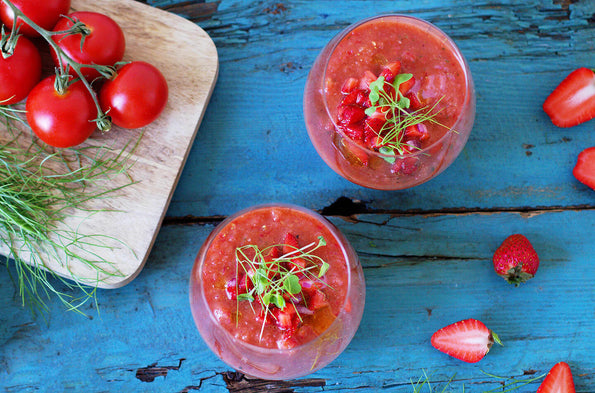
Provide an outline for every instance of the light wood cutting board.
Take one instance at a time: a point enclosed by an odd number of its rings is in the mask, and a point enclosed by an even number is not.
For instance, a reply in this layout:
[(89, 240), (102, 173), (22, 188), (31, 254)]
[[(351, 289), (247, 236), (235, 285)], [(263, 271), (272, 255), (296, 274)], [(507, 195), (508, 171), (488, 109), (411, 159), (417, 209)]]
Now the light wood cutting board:
[[(132, 136), (145, 131), (131, 159), (134, 163), (128, 173), (135, 182), (119, 191), (116, 196), (93, 201), (92, 208), (102, 211), (91, 215), (85, 211), (71, 212), (62, 225), (76, 229), (83, 235), (106, 235), (101, 247), (89, 247), (88, 253), (97, 253), (112, 265), (103, 266), (109, 271), (118, 271), (117, 275), (101, 274), (79, 262), (65, 258), (61, 260), (49, 259), (46, 267), (64, 277), (104, 288), (118, 288), (128, 283), (138, 275), (146, 261), (157, 234), (197, 131), (216, 81), (218, 72), (218, 57), (216, 47), (210, 38), (200, 27), (181, 17), (132, 0), (72, 0), (72, 11), (94, 11), (103, 13), (113, 18), (123, 29), (126, 40), (125, 61), (140, 60), (150, 62), (160, 69), (168, 82), (169, 96), (167, 107), (159, 118), (153, 123), (141, 130), (125, 130), (114, 126), (111, 131), (102, 135), (98, 131), (85, 143), (93, 145), (114, 144), (115, 151), (130, 141)], [(114, 186), (128, 182), (127, 178), (113, 179)]]

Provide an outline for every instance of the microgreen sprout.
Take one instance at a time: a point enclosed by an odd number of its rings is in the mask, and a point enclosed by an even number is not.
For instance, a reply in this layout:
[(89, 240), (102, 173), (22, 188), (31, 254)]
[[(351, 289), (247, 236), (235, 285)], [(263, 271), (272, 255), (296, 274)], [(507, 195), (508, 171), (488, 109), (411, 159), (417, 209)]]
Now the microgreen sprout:
[[(282, 310), (286, 307), (295, 306), (292, 299), (303, 291), (300, 282), (300, 277), (318, 282), (323, 286), (330, 286), (322, 279), (331, 266), (320, 257), (313, 253), (318, 249), (326, 245), (326, 241), (321, 235), (317, 241), (300, 248), (281, 244), (272, 245), (262, 249), (255, 245), (247, 245), (237, 248), (235, 253), (236, 259), (236, 285), (237, 301), (247, 300), (252, 303), (257, 299), (264, 312), (265, 316), (270, 315), (274, 317), (270, 307), (275, 306)], [(239, 276), (241, 270), (251, 282), (250, 289), (243, 293), (239, 293)], [(279, 257), (270, 257), (270, 253), (274, 248), (292, 249)], [(266, 316), (261, 331), (261, 338), (266, 320)]]
[(392, 83), (387, 82), (383, 76), (379, 77), (369, 85), (370, 92), (369, 98), (372, 105), (365, 110), (366, 116), (373, 116), (377, 111), (381, 112), (386, 120), (378, 134), (380, 147), (379, 152), (386, 156), (385, 160), (394, 164), (396, 154), (403, 155), (405, 147), (411, 147), (404, 142), (405, 130), (409, 127), (428, 122), (445, 127), (435, 119), (441, 110), (435, 110), (444, 97), (439, 98), (431, 107), (424, 107), (410, 112), (411, 101), (401, 93), (399, 89), (402, 84), (409, 81), (413, 76), (412, 74), (398, 74)]
[[(501, 386), (497, 388), (482, 391), (481, 393), (502, 393), (514, 391), (524, 386), (537, 381), (545, 377), (546, 374), (539, 375), (528, 379), (516, 379), (513, 377), (504, 377), (491, 374), (481, 370), (486, 376), (500, 380)], [(449, 386), (451, 391), (455, 389), (451, 384), (455, 378), (456, 374), (450, 377), (441, 388), (441, 390), (438, 390), (436, 382), (431, 382), (431, 378), (432, 374), (428, 374), (425, 369), (421, 371), (424, 373), (414, 383), (412, 379), (411, 382), (413, 393), (421, 393), (426, 391), (429, 393), (444, 393)], [(465, 393), (465, 386), (462, 384), (461, 392)]]

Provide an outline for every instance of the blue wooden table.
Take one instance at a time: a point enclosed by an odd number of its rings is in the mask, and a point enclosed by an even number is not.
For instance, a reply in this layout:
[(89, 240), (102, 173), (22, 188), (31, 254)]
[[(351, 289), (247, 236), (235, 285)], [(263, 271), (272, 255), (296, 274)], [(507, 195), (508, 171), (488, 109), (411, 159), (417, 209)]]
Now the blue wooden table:
[[(595, 192), (575, 180), (571, 172), (580, 150), (595, 145), (594, 121), (567, 130), (554, 127), (540, 107), (551, 90), (575, 67), (595, 67), (595, 2), (587, 0), (429, 0), (425, 1), (371, 0), (222, 0), (213, 2), (149, 1), (152, 6), (164, 8), (192, 19), (210, 34), (218, 48), (220, 67), (218, 82), (150, 258), (141, 274), (126, 287), (98, 292), (98, 311), (89, 304), (89, 319), (64, 310), (59, 301), (50, 300), (46, 319), (32, 316), (20, 303), (8, 273), (0, 270), (0, 390), (8, 392), (316, 392), (320, 391), (363, 392), (413, 392), (411, 382), (428, 373), (435, 389), (453, 377), (448, 391), (484, 392), (511, 383), (486, 374), (524, 380), (546, 373), (557, 361), (566, 361), (573, 371), (577, 392), (595, 393)], [(307, 377), (292, 381), (272, 382), (249, 380), (234, 372), (209, 351), (195, 328), (188, 304), (188, 279), (195, 255), (203, 241), (220, 220), (243, 207), (270, 201), (291, 202), (322, 212), (343, 231), (360, 256), (367, 282), (367, 303), (360, 329), (346, 351), (327, 367)], [(414, 15), (436, 24), (454, 39), (468, 60), (476, 86), (478, 115), (466, 148), (452, 166), (434, 180), (412, 189), (392, 192), (370, 190), (347, 182), (324, 164), (308, 140), (302, 113), (302, 95), (307, 73), (320, 49), (344, 27), (367, 16), (394, 12)], [(468, 365), (435, 350), (429, 343), (433, 331), (464, 318), (478, 318), (499, 334), (505, 346), (495, 347), (480, 363)], [(536, 277), (521, 287), (510, 286), (493, 272), (491, 257), (503, 239), (513, 233), (523, 233), (531, 240), (542, 261)], [(520, 388), (518, 392), (536, 392), (540, 380)]]

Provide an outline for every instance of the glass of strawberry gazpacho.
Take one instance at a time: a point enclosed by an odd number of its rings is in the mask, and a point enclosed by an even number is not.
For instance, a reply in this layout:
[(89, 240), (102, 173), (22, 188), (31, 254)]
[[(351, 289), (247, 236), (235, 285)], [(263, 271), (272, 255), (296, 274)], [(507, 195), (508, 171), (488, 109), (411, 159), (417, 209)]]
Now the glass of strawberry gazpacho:
[(463, 149), (473, 125), (475, 114), (475, 94), (470, 70), (463, 56), (453, 41), (442, 31), (430, 23), (417, 18), (403, 15), (383, 15), (364, 20), (349, 27), (331, 40), (318, 56), (308, 76), (304, 96), (304, 115), (310, 139), (323, 160), (335, 171), (352, 182), (369, 188), (390, 190), (403, 189), (418, 185), (434, 177), (448, 167)]
[(190, 305), (195, 322), (205, 342), (225, 363), (250, 376), (266, 379), (285, 379), (303, 376), (322, 368), (338, 356), (346, 347), (356, 332), (362, 316), (365, 299), (365, 286), (363, 272), (355, 251), (336, 227), (322, 216), (305, 208), (287, 204), (256, 205), (226, 218), (208, 237), (197, 255), (190, 278)]

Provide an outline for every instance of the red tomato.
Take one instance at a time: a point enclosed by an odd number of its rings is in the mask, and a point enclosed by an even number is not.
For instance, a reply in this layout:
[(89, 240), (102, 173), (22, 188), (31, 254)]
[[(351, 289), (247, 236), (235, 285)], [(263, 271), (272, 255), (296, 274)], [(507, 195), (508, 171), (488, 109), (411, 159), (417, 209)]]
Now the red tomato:
[(96, 128), (96, 124), (93, 120), (97, 117), (97, 110), (90, 92), (86, 88), (83, 83), (79, 80), (69, 86), (64, 94), (60, 94), (54, 89), (55, 75), (43, 80), (30, 92), (26, 102), (27, 120), (35, 134), (46, 143), (52, 146), (62, 148), (75, 146), (85, 141), (93, 132)]
[[(47, 30), (51, 30), (58, 20), (61, 15), (66, 15), (69, 11), (72, 0), (11, 0), (11, 2), (29, 18), (39, 26)], [(12, 29), (14, 18), (14, 14), (12, 10), (4, 1), (0, 0), (0, 19), (6, 25), (7, 29)], [(17, 23), (19, 27), (19, 32), (30, 37), (36, 37), (40, 35), (30, 26), (19, 19)]]
[(42, 67), (41, 57), (38, 50), (32, 42), (23, 36), (20, 36), (15, 47), (13, 54), (6, 58), (0, 55), (0, 105), (8, 105), (16, 103), (24, 99), (32, 88), (38, 83), (41, 77)]
[[(84, 23), (86, 27), (90, 30), (90, 34), (85, 37), (81, 50), (82, 34), (70, 35), (56, 35), (52, 36), (53, 41), (71, 58), (75, 61), (82, 64), (113, 65), (117, 62), (122, 60), (125, 50), (125, 39), (123, 31), (117, 23), (109, 17), (103, 14), (95, 12), (80, 11), (71, 13), (69, 17)], [(62, 17), (53, 28), (54, 32), (68, 30), (73, 26), (73, 22), (66, 17)], [(101, 75), (94, 68), (84, 67), (81, 70), (85, 77), (91, 80)], [(59, 62), (56, 52), (52, 50), (52, 56), (57, 67)]]
[(161, 113), (167, 104), (168, 94), (168, 86), (164, 77), (158, 69), (149, 63), (136, 60), (121, 67), (114, 78), (105, 82), (100, 90), (99, 97), (101, 108), (111, 118), (113, 123), (123, 128), (131, 129), (143, 127), (154, 121)]

